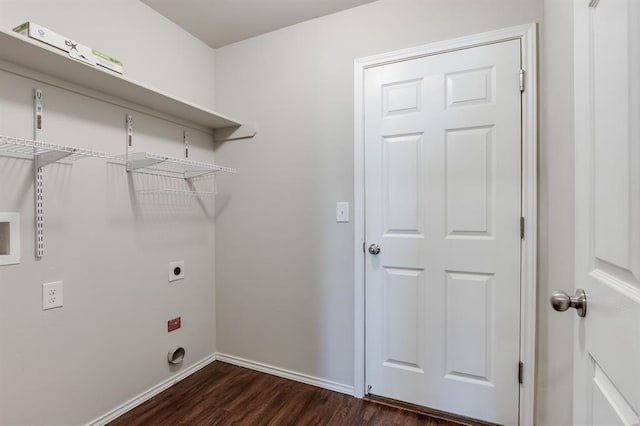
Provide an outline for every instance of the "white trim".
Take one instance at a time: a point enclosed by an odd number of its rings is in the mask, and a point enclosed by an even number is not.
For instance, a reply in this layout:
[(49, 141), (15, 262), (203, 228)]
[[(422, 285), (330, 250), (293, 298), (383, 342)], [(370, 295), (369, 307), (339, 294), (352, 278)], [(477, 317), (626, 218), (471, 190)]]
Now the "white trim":
[(95, 419), (88, 423), (87, 426), (102, 426), (112, 421), (145, 402), (194, 373), (215, 361), (219, 361), (261, 372), (314, 386), (349, 395), (353, 395), (354, 388), (351, 386), (327, 380), (281, 368), (221, 353), (215, 353), (205, 358), (182, 371), (134, 397), (110, 411)]
[(354, 204), (353, 209), (354, 231), (354, 246), (355, 250), (354, 257), (354, 285), (355, 289), (354, 322), (354, 396), (360, 398), (365, 397), (365, 321), (365, 207), (364, 156), (364, 110), (363, 106), (364, 96), (364, 72), (365, 68), (364, 61), (356, 60), (355, 69), (355, 104), (354, 127), (355, 134), (354, 151)]
[(100, 426), (105, 425), (145, 402), (165, 390), (216, 360), (216, 354), (212, 354), (199, 361), (187, 368), (145, 391), (127, 401), (119, 406), (88, 423), (87, 426)]
[(349, 395), (353, 395), (354, 388), (351, 386), (319, 378), (305, 374), (289, 370), (254, 361), (249, 360), (234, 356), (220, 353), (215, 353), (216, 360), (268, 374), (299, 382), (341, 393)]
[(522, 242), (521, 261), (521, 333), (520, 346), (521, 360), (524, 364), (523, 379), (520, 396), (520, 425), (525, 426), (535, 424), (535, 384), (536, 350), (537, 261), (537, 230), (538, 226), (537, 209), (537, 144), (538, 138), (537, 95), (538, 91), (537, 82), (538, 69), (537, 64), (537, 28), (536, 24), (530, 24), (521, 38), (522, 56), (522, 67), (526, 70), (525, 79), (525, 90), (522, 97), (522, 212), (525, 219), (525, 238)]
[(8, 235), (3, 236), (9, 238), (9, 254), (0, 255), (0, 266), (20, 264), (21, 249), (20, 246), (20, 214), (16, 212), (0, 212), (0, 222), (8, 223)]
[(364, 89), (364, 73), (367, 68), (489, 44), (511, 40), (521, 40), (522, 67), (525, 71), (525, 90), (522, 97), (522, 137), (523, 141), (522, 160), (522, 214), (526, 218), (525, 237), (522, 243), (521, 291), (521, 331), (520, 352), (521, 360), (524, 364), (524, 383), (521, 387), (520, 402), (520, 426), (534, 425), (536, 305), (537, 193), (537, 24), (518, 26), (397, 51), (355, 60), (354, 121), (354, 262), (355, 313), (354, 336), (354, 396), (362, 398), (365, 394), (365, 283), (363, 243), (365, 239), (364, 124)]

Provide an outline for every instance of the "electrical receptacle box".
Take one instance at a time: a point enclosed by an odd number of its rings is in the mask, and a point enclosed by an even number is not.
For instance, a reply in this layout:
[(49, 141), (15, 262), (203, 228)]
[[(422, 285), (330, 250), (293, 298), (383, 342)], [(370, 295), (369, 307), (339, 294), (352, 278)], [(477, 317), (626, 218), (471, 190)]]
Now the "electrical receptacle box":
[(185, 278), (185, 262), (183, 260), (179, 261), (169, 262), (168, 281), (171, 282), (181, 280)]
[(42, 284), (42, 310), (47, 310), (64, 306), (63, 305), (63, 281), (54, 282)]
[(179, 317), (172, 319), (168, 320), (168, 324), (167, 322), (168, 328), (168, 332), (171, 332), (180, 328), (181, 328), (181, 317)]
[(0, 212), (0, 265), (5, 265), (20, 264), (20, 226), (19, 213)]

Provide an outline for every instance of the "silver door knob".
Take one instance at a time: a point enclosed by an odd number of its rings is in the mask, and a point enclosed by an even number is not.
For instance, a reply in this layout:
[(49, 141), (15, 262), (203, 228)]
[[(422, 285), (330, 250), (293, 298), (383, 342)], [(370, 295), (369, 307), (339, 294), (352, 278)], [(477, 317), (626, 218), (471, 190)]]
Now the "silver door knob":
[(576, 289), (575, 297), (571, 297), (563, 291), (558, 290), (553, 293), (550, 299), (551, 305), (556, 311), (563, 312), (571, 308), (576, 308), (578, 316), (585, 317), (587, 312), (587, 300), (586, 293), (581, 289)]
[(380, 253), (381, 249), (379, 245), (374, 243), (369, 246), (368, 250), (371, 255), (377, 255)]

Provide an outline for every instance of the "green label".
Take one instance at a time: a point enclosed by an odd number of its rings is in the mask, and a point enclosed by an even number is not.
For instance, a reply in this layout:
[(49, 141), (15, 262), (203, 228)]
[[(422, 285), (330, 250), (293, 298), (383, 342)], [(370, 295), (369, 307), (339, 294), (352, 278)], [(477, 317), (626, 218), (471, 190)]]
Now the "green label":
[(93, 52), (94, 55), (108, 61), (118, 65), (123, 67), (123, 63), (120, 61), (101, 52), (94, 49)]

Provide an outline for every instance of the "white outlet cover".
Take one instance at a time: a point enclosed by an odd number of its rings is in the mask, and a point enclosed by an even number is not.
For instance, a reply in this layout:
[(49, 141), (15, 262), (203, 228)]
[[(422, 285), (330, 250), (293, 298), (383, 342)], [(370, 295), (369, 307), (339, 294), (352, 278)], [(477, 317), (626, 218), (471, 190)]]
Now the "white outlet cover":
[(42, 284), (42, 310), (47, 310), (63, 306), (63, 283), (61, 280), (56, 282), (46, 283)]
[[(183, 259), (182, 261), (169, 262), (168, 281), (171, 282), (181, 280), (185, 278), (185, 267)], [(179, 273), (176, 274), (176, 269), (179, 268)]]

